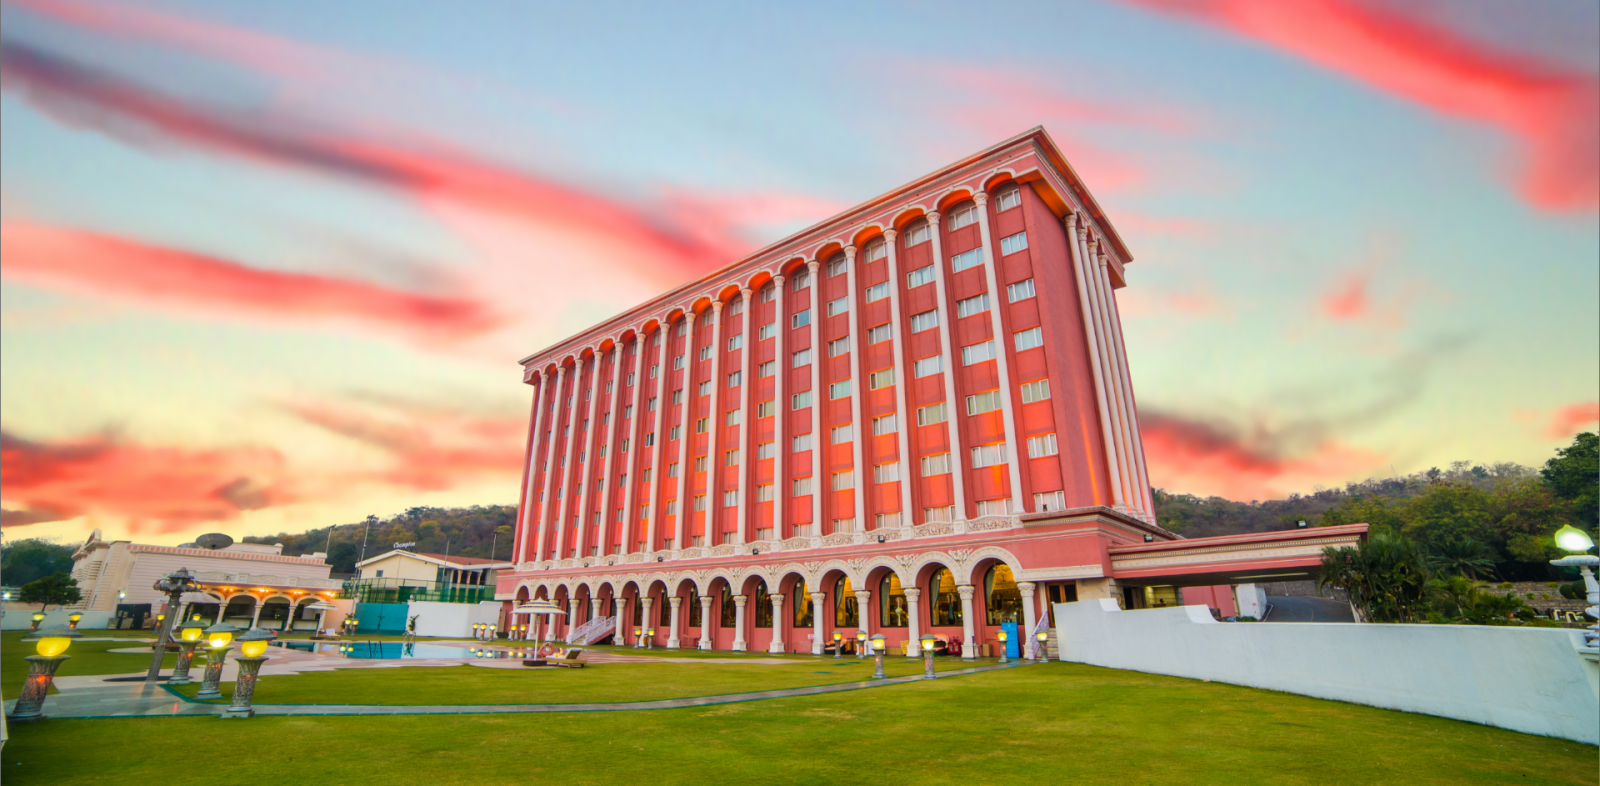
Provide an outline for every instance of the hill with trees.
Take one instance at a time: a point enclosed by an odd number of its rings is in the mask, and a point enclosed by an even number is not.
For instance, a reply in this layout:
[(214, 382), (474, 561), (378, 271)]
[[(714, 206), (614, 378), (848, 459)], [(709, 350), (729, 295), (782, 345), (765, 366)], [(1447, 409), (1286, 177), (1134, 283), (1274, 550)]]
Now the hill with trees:
[(334, 573), (353, 573), (363, 551), (368, 558), (391, 550), (396, 543), (414, 543), (412, 551), (469, 557), (511, 559), (513, 544), (513, 529), (518, 514), (515, 505), (475, 505), (465, 508), (413, 507), (386, 519), (370, 515), (365, 521), (320, 528), (296, 534), (282, 533), (270, 536), (247, 536), (242, 540), (247, 543), (272, 544), (283, 543), (285, 555), (296, 556), (326, 550)]

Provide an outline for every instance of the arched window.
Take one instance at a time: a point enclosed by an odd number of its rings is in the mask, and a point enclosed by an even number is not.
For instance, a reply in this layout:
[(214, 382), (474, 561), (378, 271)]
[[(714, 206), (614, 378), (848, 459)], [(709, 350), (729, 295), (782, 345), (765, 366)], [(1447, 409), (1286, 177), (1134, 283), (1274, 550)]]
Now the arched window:
[(835, 625), (841, 628), (850, 629), (855, 629), (859, 627), (859, 617), (856, 600), (849, 579), (845, 577), (837, 580), (835, 594)]
[(663, 593), (657, 600), (657, 606), (659, 610), (658, 619), (658, 626), (664, 628), (670, 628), (672, 621), (672, 608), (668, 597)]
[(984, 585), (987, 609), (987, 624), (996, 625), (1020, 622), (1022, 597), (1009, 566), (1001, 563), (993, 566), (987, 572)]
[(696, 588), (691, 587), (689, 591), (688, 597), (685, 602), (688, 606), (688, 627), (702, 627), (702, 615), (701, 610), (700, 597)]
[(813, 626), (814, 620), (814, 612), (811, 599), (804, 580), (796, 582), (792, 591), (794, 612), (793, 625), (798, 628), (808, 628)]
[(755, 597), (755, 615), (754, 628), (773, 628), (773, 611), (771, 598), (764, 580), (757, 579)]
[(721, 628), (734, 628), (737, 623), (736, 615), (738, 609), (734, 603), (730, 585), (724, 583), (721, 590), (720, 598), (721, 614)]
[(636, 596), (633, 605), (632, 625), (638, 627), (642, 627), (644, 623), (643, 620), (643, 605)]
[(929, 596), (933, 599), (930, 608), (931, 627), (948, 627), (961, 626), (963, 622), (961, 602), (953, 577), (948, 569), (940, 568), (931, 578)]
[(879, 594), (881, 601), (881, 626), (888, 628), (901, 628), (908, 627), (909, 616), (907, 599), (897, 575), (891, 571), (881, 582)]

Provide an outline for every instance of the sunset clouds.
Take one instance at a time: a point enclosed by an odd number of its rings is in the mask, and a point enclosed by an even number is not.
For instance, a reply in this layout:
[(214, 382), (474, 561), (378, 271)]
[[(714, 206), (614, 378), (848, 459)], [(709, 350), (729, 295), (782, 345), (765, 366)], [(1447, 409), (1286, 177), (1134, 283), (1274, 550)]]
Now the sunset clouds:
[(1284, 445), (1269, 432), (1242, 433), (1226, 425), (1146, 410), (1139, 415), (1152, 485), (1170, 490), (1197, 489), (1239, 501), (1277, 498), (1293, 492), (1304, 491), (1331, 478), (1353, 477), (1377, 468), (1383, 460), (1378, 455), (1323, 439), (1301, 446)]

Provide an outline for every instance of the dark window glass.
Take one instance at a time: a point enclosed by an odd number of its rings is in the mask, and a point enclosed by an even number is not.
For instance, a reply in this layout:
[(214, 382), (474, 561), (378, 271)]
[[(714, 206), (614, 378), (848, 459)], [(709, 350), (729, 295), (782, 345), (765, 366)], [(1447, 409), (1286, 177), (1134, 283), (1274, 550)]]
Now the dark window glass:
[(806, 584), (802, 581), (796, 583), (793, 590), (794, 616), (793, 625), (798, 628), (809, 628), (813, 626), (814, 622), (812, 603)]
[(836, 583), (835, 600), (835, 625), (846, 630), (846, 638), (850, 638), (849, 631), (859, 628), (859, 617), (856, 600), (850, 582), (848, 578), (842, 578)]
[(700, 597), (696, 589), (691, 588), (687, 599), (685, 602), (688, 606), (688, 627), (697, 628), (702, 626), (702, 607), (700, 601)]
[(888, 628), (906, 628), (909, 623), (909, 609), (907, 599), (897, 575), (891, 572), (881, 581), (879, 596), (881, 600), (881, 626)]
[(730, 586), (725, 583), (722, 587), (720, 597), (720, 623), (721, 627), (730, 629), (735, 627), (737, 623), (736, 615), (737, 608), (732, 595)]
[(672, 612), (671, 605), (667, 597), (664, 595), (657, 599), (657, 605), (659, 609), (659, 613), (658, 626), (662, 628), (669, 628), (672, 623)]
[(758, 579), (756, 584), (755, 601), (755, 615), (754, 628), (773, 628), (773, 611), (771, 598), (763, 580)]
[(985, 592), (987, 612), (987, 625), (999, 625), (1003, 623), (1018, 623), (1021, 619), (1021, 611), (1022, 597), (1009, 566), (1002, 564), (997, 564), (988, 571), (985, 580)]
[(948, 569), (941, 568), (932, 576), (929, 595), (933, 600), (930, 606), (930, 618), (932, 627), (957, 627), (963, 624), (961, 601), (952, 575)]

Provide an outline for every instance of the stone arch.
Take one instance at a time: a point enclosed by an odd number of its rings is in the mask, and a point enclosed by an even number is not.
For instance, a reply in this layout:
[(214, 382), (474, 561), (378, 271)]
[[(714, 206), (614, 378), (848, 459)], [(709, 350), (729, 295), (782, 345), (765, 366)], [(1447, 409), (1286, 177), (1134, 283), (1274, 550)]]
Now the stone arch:
[(859, 249), (864, 249), (868, 243), (883, 235), (886, 227), (881, 222), (873, 222), (858, 228), (850, 238), (850, 243), (854, 245)]
[(1017, 179), (1015, 171), (1009, 168), (999, 168), (988, 174), (984, 179), (982, 186), (983, 191), (991, 193), (1005, 186), (1014, 184), (1022, 185)]
[[(1022, 571), (1021, 563), (1010, 551), (998, 546), (985, 546), (967, 555), (958, 577), (964, 576), (967, 583), (977, 586), (982, 582), (989, 565), (998, 562), (1006, 564), (1016, 576), (1020, 576)], [(951, 566), (953, 573), (958, 566)]]
[(935, 204), (940, 213), (945, 213), (960, 203), (974, 199), (977, 190), (970, 186), (963, 185), (952, 187), (938, 197)]
[(778, 275), (782, 275), (786, 277), (792, 277), (797, 271), (806, 269), (810, 260), (803, 257), (796, 256), (789, 259), (779, 265)]

